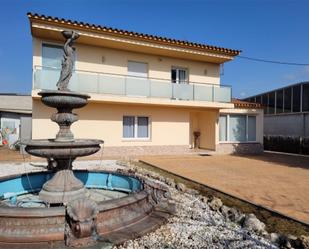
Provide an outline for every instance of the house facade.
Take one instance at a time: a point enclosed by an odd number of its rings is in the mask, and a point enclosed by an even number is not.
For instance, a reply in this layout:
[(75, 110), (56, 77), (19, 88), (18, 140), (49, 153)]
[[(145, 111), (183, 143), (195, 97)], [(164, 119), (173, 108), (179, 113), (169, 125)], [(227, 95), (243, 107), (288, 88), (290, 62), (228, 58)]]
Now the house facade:
[[(228, 143), (249, 144), (253, 151), (260, 147), (261, 143), (259, 129), (255, 130), (255, 141), (242, 140), (235, 142), (236, 136), (221, 143), (219, 136), (220, 116), (224, 110), (233, 110), (232, 116), (247, 115), (246, 109), (236, 110), (231, 99), (231, 87), (220, 84), (220, 65), (233, 59), (240, 51), (143, 34), (40, 15), (28, 13), (33, 41), (33, 88), (32, 92), (33, 106), (32, 135), (33, 139), (46, 138), (57, 133), (58, 126), (49, 120), (52, 110), (41, 103), (38, 92), (43, 89), (56, 89), (56, 84), (58, 80), (61, 66), (63, 39), (61, 34), (62, 30), (73, 30), (79, 33), (80, 37), (74, 46), (76, 56), (74, 66), (74, 72), (69, 85), (70, 90), (88, 93), (91, 97), (89, 103), (84, 109), (74, 111), (80, 116), (80, 121), (72, 126), (72, 130), (76, 138), (99, 138), (105, 141), (104, 151), (114, 154), (125, 153), (131, 154), (176, 153), (183, 153), (194, 147), (218, 151), (223, 145), (226, 149)], [(258, 116), (259, 112), (251, 112), (251, 116)], [(256, 127), (261, 127), (256, 118)], [(235, 129), (229, 133), (237, 132)]]

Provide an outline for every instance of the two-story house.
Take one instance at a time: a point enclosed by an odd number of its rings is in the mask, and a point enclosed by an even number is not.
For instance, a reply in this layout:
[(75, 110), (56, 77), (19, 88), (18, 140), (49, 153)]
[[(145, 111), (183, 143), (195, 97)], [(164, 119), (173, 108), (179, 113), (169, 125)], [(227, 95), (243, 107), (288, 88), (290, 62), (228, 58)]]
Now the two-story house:
[[(232, 87), (220, 84), (220, 65), (233, 59), (240, 51), (128, 31), (41, 15), (28, 13), (33, 39), (33, 88), (32, 92), (33, 104), (32, 134), (34, 139), (49, 137), (57, 132), (57, 125), (49, 120), (52, 110), (43, 105), (37, 93), (42, 89), (55, 89), (61, 67), (63, 39), (60, 31), (73, 30), (79, 33), (80, 37), (74, 46), (76, 54), (73, 74), (69, 86), (71, 90), (87, 93), (91, 96), (90, 103), (84, 108), (76, 111), (80, 117), (80, 121), (71, 127), (75, 137), (90, 138), (99, 138), (105, 141), (105, 151), (112, 154), (171, 153), (182, 153), (193, 147), (221, 151), (235, 151), (235, 144), (248, 148), (253, 151), (261, 149), (262, 140), (262, 110), (257, 108), (235, 108), (235, 104), (231, 102)], [(199, 135), (197, 139), (194, 135)]]

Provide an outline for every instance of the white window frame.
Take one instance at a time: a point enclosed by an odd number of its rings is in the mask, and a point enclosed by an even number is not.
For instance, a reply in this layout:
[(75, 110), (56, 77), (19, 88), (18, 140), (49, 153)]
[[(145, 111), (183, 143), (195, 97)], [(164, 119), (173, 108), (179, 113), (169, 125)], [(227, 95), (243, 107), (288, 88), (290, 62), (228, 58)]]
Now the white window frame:
[[(247, 114), (240, 114), (236, 113), (230, 114), (223, 113), (219, 115), (221, 116), (225, 116), (227, 117), (226, 124), (226, 134), (227, 140), (225, 141), (220, 141), (219, 139), (219, 143), (257, 143), (257, 115)], [(230, 120), (230, 116), (234, 116), (232, 115), (242, 116), (246, 116), (246, 141), (233, 141), (229, 140), (230, 136), (229, 131)], [(255, 117), (256, 122), (255, 131), (256, 135), (255, 136), (255, 141), (248, 141), (248, 135), (249, 137), (248, 128), (248, 118), (251, 116)], [(219, 124), (219, 128), (220, 130), (220, 126)], [(219, 138), (220, 140), (220, 137)]]
[[(134, 117), (134, 137), (123, 137), (123, 123), (122, 126), (122, 140), (125, 141), (150, 141), (151, 139), (151, 117), (146, 115), (132, 115), (128, 114), (130, 115), (123, 115), (122, 119), (123, 121), (123, 117)], [(147, 117), (148, 119), (148, 137), (138, 137), (138, 118), (140, 117)]]
[[(189, 82), (189, 69), (187, 68), (175, 66), (172, 66), (171, 69), (171, 73), (172, 75), (172, 70), (176, 70), (176, 82), (173, 82), (172, 80), (172, 76), (171, 78), (171, 82), (175, 84), (188, 84)], [(183, 70), (186, 71), (186, 77), (185, 82), (180, 82), (179, 77), (179, 70)]]

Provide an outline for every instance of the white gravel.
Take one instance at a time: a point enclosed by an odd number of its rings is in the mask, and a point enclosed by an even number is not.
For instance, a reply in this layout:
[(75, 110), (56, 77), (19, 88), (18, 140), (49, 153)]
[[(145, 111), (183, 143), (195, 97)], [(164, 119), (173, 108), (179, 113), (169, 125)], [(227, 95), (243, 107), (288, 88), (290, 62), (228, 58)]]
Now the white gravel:
[(197, 248), (216, 248), (220, 249), (237, 248), (241, 249), (246, 248), (278, 248), (265, 238), (252, 233), (244, 229), (236, 223), (227, 221), (220, 212), (212, 211), (206, 202), (202, 202), (202, 196), (189, 194), (179, 191), (173, 187), (169, 187), (171, 194), (172, 200), (176, 205), (176, 214), (168, 220), (167, 224), (163, 225), (155, 231), (137, 239), (128, 241), (122, 245), (114, 248), (115, 249), (159, 249), (163, 248), (168, 249)]

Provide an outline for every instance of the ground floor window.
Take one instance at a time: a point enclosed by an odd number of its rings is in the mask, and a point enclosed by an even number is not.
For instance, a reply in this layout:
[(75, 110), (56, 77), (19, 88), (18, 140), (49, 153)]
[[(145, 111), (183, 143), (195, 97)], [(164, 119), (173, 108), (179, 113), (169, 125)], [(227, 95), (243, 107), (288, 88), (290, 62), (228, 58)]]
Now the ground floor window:
[(123, 116), (123, 138), (149, 138), (149, 117), (141, 116)]
[(256, 141), (256, 116), (244, 115), (232, 115), (229, 114), (225, 115), (220, 115), (219, 122), (219, 140), (223, 142), (225, 141), (230, 142), (249, 142)]

